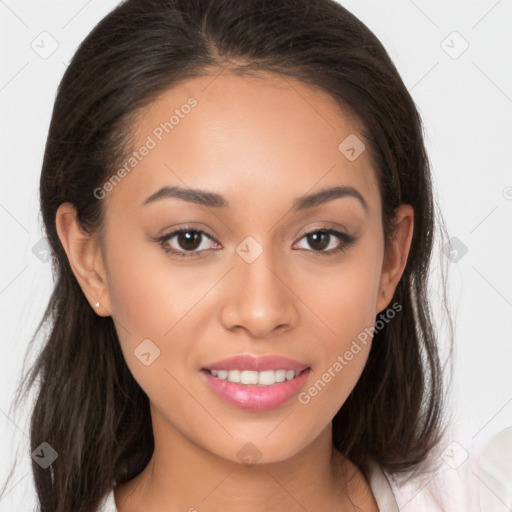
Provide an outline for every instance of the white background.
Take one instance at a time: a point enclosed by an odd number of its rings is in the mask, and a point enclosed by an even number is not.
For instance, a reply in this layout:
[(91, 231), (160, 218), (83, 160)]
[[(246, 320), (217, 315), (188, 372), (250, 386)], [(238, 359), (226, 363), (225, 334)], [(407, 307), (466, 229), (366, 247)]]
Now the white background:
[[(456, 325), (456, 354), (452, 396), (457, 421), (455, 430), (461, 443), (482, 443), (512, 423), (512, 337), (509, 330), (512, 317), (512, 226), (512, 68), (512, 2), (508, 0), (455, 1), (397, 0), (348, 0), (341, 3), (362, 20), (378, 36), (392, 57), (422, 116), (438, 199), (451, 237), (458, 237), (469, 250), (457, 263), (449, 262), (451, 303)], [(44, 1), (0, 0), (0, 227), (1, 231), (0, 276), (0, 342), (3, 356), (0, 361), (0, 482), (4, 482), (18, 449), (19, 464), (0, 505), (0, 512), (33, 509), (29, 460), (27, 413), (15, 415), (9, 410), (12, 395), (20, 375), (26, 347), (45, 308), (52, 287), (51, 264), (40, 261), (31, 249), (43, 237), (38, 209), (38, 188), (43, 152), (57, 85), (76, 47), (98, 21), (118, 3), (112, 0), (66, 1)], [(47, 31), (59, 46), (47, 59), (38, 55), (30, 45), (52, 47)], [(469, 47), (459, 56), (466, 40)]]

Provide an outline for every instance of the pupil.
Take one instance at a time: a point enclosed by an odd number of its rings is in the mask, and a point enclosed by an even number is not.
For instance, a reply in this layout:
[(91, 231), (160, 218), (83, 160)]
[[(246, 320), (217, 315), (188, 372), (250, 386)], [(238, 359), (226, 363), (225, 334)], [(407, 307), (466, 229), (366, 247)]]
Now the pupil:
[(199, 238), (200, 239), (200, 232), (195, 232), (189, 231), (191, 232), (183, 232), (178, 235), (178, 241), (180, 246), (184, 249), (189, 250), (193, 250), (197, 248), (200, 244)]
[[(329, 239), (329, 233), (321, 232), (316, 232), (318, 233), (313, 233), (308, 235), (308, 242), (311, 246), (311, 247), (321, 250), (325, 249), (328, 245)], [(322, 238), (323, 236), (323, 241), (320, 241), (320, 243), (318, 246), (318, 240)], [(315, 247), (315, 243), (317, 243), (316, 247)]]

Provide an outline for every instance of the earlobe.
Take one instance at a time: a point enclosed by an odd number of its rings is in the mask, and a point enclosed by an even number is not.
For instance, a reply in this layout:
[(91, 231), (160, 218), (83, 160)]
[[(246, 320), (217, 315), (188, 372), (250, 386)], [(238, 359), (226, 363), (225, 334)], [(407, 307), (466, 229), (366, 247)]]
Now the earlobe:
[[(99, 242), (96, 236), (90, 234), (83, 230), (77, 218), (75, 206), (68, 202), (60, 205), (56, 213), (56, 229), (62, 245), (67, 255), (70, 266), (81, 288), (94, 311), (101, 316), (110, 316), (110, 301), (107, 284), (103, 256)], [(99, 301), (100, 306), (96, 306)]]
[(407, 261), (412, 241), (412, 237), (414, 229), (414, 211), (411, 205), (405, 204), (401, 204), (397, 209), (395, 215), (395, 228), (391, 241), (384, 257), (378, 298), (376, 308), (376, 314), (384, 310), (389, 304), (392, 298), (396, 288), (403, 274)]

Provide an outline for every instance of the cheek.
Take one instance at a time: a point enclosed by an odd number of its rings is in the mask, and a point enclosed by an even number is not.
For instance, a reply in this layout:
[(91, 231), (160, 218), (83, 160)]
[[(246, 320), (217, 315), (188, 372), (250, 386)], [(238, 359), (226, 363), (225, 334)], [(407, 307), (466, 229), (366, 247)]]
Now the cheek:
[(305, 280), (303, 291), (303, 295), (307, 298), (306, 302), (311, 309), (324, 322), (325, 339), (332, 339), (334, 343), (330, 344), (340, 350), (366, 328), (374, 325), (376, 313), (376, 306), (380, 281), (380, 261), (379, 257), (371, 258), (365, 258), (362, 252), (349, 255), (340, 265), (334, 266), (327, 271)]
[(108, 285), (113, 317), (129, 331), (133, 337), (151, 337), (162, 338), (198, 299), (205, 286), (196, 276), (171, 263), (157, 243), (150, 244), (146, 241), (135, 239), (131, 241), (127, 232), (125, 237), (116, 234), (110, 241), (108, 264)]
[(367, 360), (372, 341), (371, 330), (375, 323), (381, 264), (379, 248), (375, 246), (374, 251), (360, 247), (360, 251), (353, 253), (339, 265), (321, 278), (322, 286), (309, 287), (308, 304), (324, 322), (323, 334), (317, 341), (321, 348), (318, 352), (317, 366), (307, 387), (299, 398), (299, 403), (309, 409), (310, 417), (318, 417), (319, 427), (326, 417), (332, 418), (343, 404), (359, 379)]
[(307, 386), (298, 397), (299, 404), (310, 418), (314, 418), (312, 428), (321, 429), (325, 422), (331, 420), (339, 410), (359, 380), (367, 361), (372, 341), (370, 328), (374, 325), (375, 317), (372, 308), (368, 306), (368, 302), (374, 299), (373, 286), (359, 282), (357, 287), (344, 289), (330, 299), (329, 306), (331, 315), (327, 317), (327, 321), (334, 334), (328, 333), (319, 341), (322, 345), (322, 349), (318, 351), (317, 363), (311, 375)]
[(109, 240), (108, 261), (108, 283), (112, 314), (125, 360), (132, 374), (144, 391), (155, 400), (167, 400), (173, 389), (172, 380), (166, 370), (170, 371), (180, 382), (184, 382), (190, 369), (194, 367), (193, 339), (190, 334), (200, 329), (202, 311), (207, 301), (202, 299), (218, 278), (217, 274), (202, 275), (196, 271), (187, 270), (179, 265), (171, 263), (156, 242), (154, 247), (146, 242), (129, 240), (129, 233), (121, 236), (119, 231)]

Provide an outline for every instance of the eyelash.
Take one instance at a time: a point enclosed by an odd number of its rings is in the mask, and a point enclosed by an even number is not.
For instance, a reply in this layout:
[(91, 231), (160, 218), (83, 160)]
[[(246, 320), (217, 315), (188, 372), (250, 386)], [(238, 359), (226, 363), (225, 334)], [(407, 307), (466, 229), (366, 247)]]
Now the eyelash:
[[(355, 237), (349, 235), (330, 228), (315, 228), (307, 232), (298, 240), (301, 240), (308, 235), (318, 233), (325, 233), (334, 236), (339, 239), (341, 243), (335, 248), (328, 251), (319, 251), (311, 250), (312, 252), (320, 254), (324, 256), (332, 256), (338, 253), (343, 252), (349, 248), (356, 241)], [(191, 227), (185, 227), (172, 232), (157, 239), (157, 241), (165, 252), (170, 253), (179, 257), (195, 257), (203, 251), (182, 251), (167, 247), (163, 244), (175, 236), (180, 234), (189, 232), (200, 233), (220, 245), (216, 239), (204, 231), (203, 230)]]

